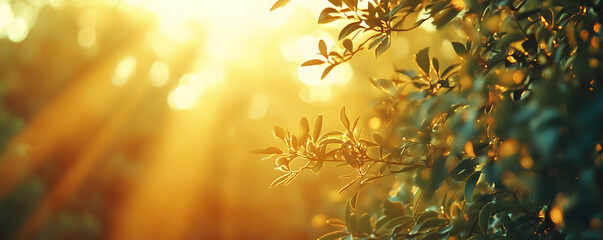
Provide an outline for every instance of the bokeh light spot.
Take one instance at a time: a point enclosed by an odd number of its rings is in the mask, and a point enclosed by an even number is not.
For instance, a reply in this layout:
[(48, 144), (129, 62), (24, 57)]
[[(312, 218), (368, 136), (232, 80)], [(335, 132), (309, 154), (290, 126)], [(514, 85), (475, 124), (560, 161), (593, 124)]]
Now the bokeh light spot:
[(157, 87), (165, 85), (168, 82), (169, 78), (170, 72), (169, 68), (167, 64), (161, 61), (156, 61), (152, 66), (150, 71), (150, 75), (151, 83), (152, 85)]
[(269, 103), (268, 99), (265, 95), (257, 94), (251, 98), (251, 99), (249, 107), (248, 116), (251, 119), (259, 119), (263, 117), (266, 113), (268, 109)]
[(78, 36), (78, 42), (81, 46), (85, 48), (89, 48), (93, 46), (96, 42), (96, 33), (94, 28), (90, 26), (86, 26), (79, 31)]
[(114, 75), (112, 81), (115, 86), (120, 86), (125, 84), (133, 73), (136, 67), (136, 59), (132, 56), (128, 56), (121, 60), (118, 64)]

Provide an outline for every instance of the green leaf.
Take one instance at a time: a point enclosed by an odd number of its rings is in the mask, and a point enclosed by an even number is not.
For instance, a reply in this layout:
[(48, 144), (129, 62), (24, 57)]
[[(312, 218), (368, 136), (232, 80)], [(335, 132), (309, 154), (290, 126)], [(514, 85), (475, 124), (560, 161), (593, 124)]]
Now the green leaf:
[(428, 52), (429, 48), (425, 48), (421, 50), (415, 55), (415, 60), (417, 64), (424, 74), (425, 76), (429, 76), (430, 64), (429, 54)]
[(326, 43), (321, 39), (318, 44), (320, 54), (324, 56), (326, 59), (328, 56)]
[(373, 133), (372, 136), (375, 142), (377, 142), (379, 144), (383, 144), (384, 140), (384, 138), (378, 133)]
[(336, 65), (337, 64), (332, 64), (334, 65), (330, 65), (326, 67), (321, 76), (321, 79), (324, 79), (328, 74)]
[(369, 45), (369, 49), (371, 49), (378, 45), (384, 40), (389, 37), (387, 36), (389, 35), (382, 35), (380, 36), (375, 38)]
[(515, 42), (527, 39), (522, 31), (514, 31), (513, 32), (509, 32), (504, 35), (497, 43), (497, 47), (502, 50), (506, 51), (510, 45), (511, 44)]
[(252, 151), (252, 153), (261, 154), (281, 154), (284, 152), (279, 149), (280, 148), (272, 147), (268, 147), (264, 149), (257, 149)]
[(464, 179), (470, 175), (474, 173), (474, 169), (476, 165), (475, 161), (474, 161), (470, 159), (466, 159), (462, 161), (454, 168), (454, 169), (450, 171), (449, 175), (452, 179), (456, 181), (460, 181)]
[(457, 9), (453, 8), (448, 8), (444, 10), (443, 10), (437, 14), (434, 18), (433, 23), (439, 29), (450, 23), (457, 15), (459, 12)]
[(354, 194), (354, 195), (350, 201), (350, 206), (353, 208), (351, 209), (356, 209), (358, 200), (359, 193), (358, 189)]
[(471, 203), (473, 200), (473, 195), (474, 189), (480, 177), (481, 173), (481, 171), (474, 173), (467, 181), (465, 185), (465, 198), (468, 203)]
[(350, 39), (346, 39), (343, 41), (343, 45), (347, 51), (352, 52), (353, 52), (353, 43)]
[(483, 232), (483, 233), (487, 234), (487, 232), (489, 224), (489, 220), (492, 209), (494, 205), (494, 203), (493, 202), (489, 202), (482, 208), (479, 214), (479, 221), (478, 219), (479, 225), (480, 227)]
[(376, 49), (375, 52), (375, 56), (376, 58), (380, 56), (383, 53), (390, 47), (391, 43), (390, 37), (386, 37), (379, 45)]
[(270, 10), (271, 11), (272, 11), (278, 8), (283, 7), (289, 3), (291, 1), (289, 0), (278, 0), (278, 1), (274, 3)]
[(359, 227), (358, 231), (359, 233), (368, 235), (372, 233), (373, 229), (373, 227), (371, 223), (371, 215), (367, 213), (365, 213), (361, 215), (358, 222), (358, 227)]
[(345, 26), (340, 32), (338, 38), (339, 41), (343, 40), (344, 38), (353, 32), (361, 27), (361, 22), (354, 22)]
[(386, 216), (391, 217), (396, 217), (403, 216), (406, 212), (404, 207), (402, 203), (398, 202), (392, 202), (388, 200), (384, 202), (383, 210), (383, 214)]
[(466, 56), (468, 53), (468, 52), (464, 45), (458, 42), (452, 42), (452, 47), (453, 45), (454, 50), (457, 54), (458, 55), (462, 57)]
[(439, 73), (440, 68), (439, 64), (439, 60), (437, 58), (433, 57), (432, 60), (432, 65), (434, 69), (437, 73), (438, 75)]
[(347, 115), (346, 114), (345, 110), (345, 106), (343, 106), (340, 111), (340, 119), (345, 128), (348, 129), (350, 128), (350, 121)]
[(328, 233), (318, 238), (318, 240), (333, 240), (341, 238), (346, 236), (349, 235), (349, 234), (343, 231), (339, 230), (340, 231), (336, 231)]
[(322, 115), (318, 115), (315, 122), (313, 132), (313, 139), (316, 143), (317, 142), (320, 136), (322, 125), (323, 120), (323, 116)]
[(326, 8), (321, 11), (321, 12), (318, 19), (318, 23), (321, 24), (328, 23), (336, 20), (342, 18), (338, 16), (334, 16), (331, 14), (338, 13), (339, 13), (339, 11), (335, 9), (331, 8)]
[(449, 72), (450, 72), (454, 69), (459, 67), (461, 65), (459, 64), (453, 64), (451, 65), (444, 70), (441, 75), (442, 78), (446, 78), (449, 76), (447, 76)]

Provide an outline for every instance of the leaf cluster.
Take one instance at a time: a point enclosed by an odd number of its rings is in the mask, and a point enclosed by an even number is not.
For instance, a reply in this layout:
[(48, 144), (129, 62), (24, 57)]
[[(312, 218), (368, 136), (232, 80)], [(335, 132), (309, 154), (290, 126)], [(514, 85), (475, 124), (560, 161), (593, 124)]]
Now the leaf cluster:
[[(333, 6), (323, 9), (318, 22), (345, 21), (350, 22), (340, 30), (339, 39), (345, 49), (343, 53), (329, 52), (323, 40), (319, 41), (319, 51), (323, 59), (308, 60), (302, 66), (328, 64), (323, 77), (335, 66), (352, 58), (358, 51), (375, 48), (375, 55), (380, 56), (391, 44), (392, 32), (410, 31), (431, 18), (436, 28), (455, 27), (464, 35), (465, 42), (451, 42), (458, 57), (456, 63), (442, 67), (437, 57), (431, 57), (427, 48), (415, 53), (415, 69), (398, 69), (396, 78), (370, 78), (371, 85), (384, 93), (372, 106), (384, 123), (383, 135), (375, 133), (372, 140), (362, 139), (356, 119), (352, 124), (342, 108), (341, 120), (345, 130), (314, 137), (304, 137), (303, 122), (301, 137), (292, 136), (283, 129), (274, 134), (287, 145), (287, 151), (265, 149), (257, 152), (269, 154), (277, 159), (277, 168), (286, 173), (272, 184), (285, 182), (306, 168), (291, 170), (282, 164), (301, 158), (309, 162), (308, 170), (330, 161), (351, 168), (357, 173), (341, 191), (349, 188), (356, 189), (343, 219), (334, 219), (329, 222), (340, 229), (325, 235), (320, 239), (356, 238), (363, 239), (495, 239), (504, 238), (527, 239), (600, 239), (603, 235), (603, 209), (599, 203), (603, 198), (603, 162), (602, 158), (603, 128), (599, 123), (603, 116), (603, 94), (600, 90), (603, 52), (599, 46), (602, 37), (603, 3), (594, 0), (572, 1), (546, 0), (493, 0), (437, 1), (433, 0), (363, 1), (329, 1)], [(391, 185), (395, 194), (381, 203), (379, 212), (366, 212), (356, 209), (360, 189), (378, 178)]]

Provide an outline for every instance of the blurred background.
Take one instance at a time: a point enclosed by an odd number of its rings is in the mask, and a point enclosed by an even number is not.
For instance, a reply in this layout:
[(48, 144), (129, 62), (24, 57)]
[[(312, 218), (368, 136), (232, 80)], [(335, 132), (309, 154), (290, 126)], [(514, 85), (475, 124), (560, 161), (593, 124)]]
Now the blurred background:
[(375, 60), (372, 52), (363, 52), (350, 62), (334, 69), (326, 79), (319, 80), (324, 66), (298, 68), (302, 62), (316, 57), (318, 39), (326, 40), (328, 46), (341, 48), (334, 39), (345, 22), (318, 26), (316, 18), (329, 1), (292, 1), (287, 7), (268, 12), (275, 0), (248, 1), (164, 0), (0, 0), (0, 239), (313, 239), (329, 231), (325, 219), (340, 216), (349, 193), (336, 194), (347, 180), (337, 178), (335, 166), (326, 167), (321, 175), (302, 175), (287, 187), (267, 188), (278, 175), (273, 163), (249, 153), (254, 149), (279, 145), (271, 132), (275, 124), (296, 129), (300, 118), (306, 116), (312, 121), (319, 113), (325, 116), (325, 129), (340, 129), (338, 111), (345, 104), (350, 116), (362, 115), (361, 122), (369, 129), (381, 126), (377, 118), (371, 118), (370, 102), (380, 94), (369, 86), (368, 76), (390, 77), (396, 67), (412, 67), (413, 53), (429, 45), (445, 64), (455, 56), (449, 42), (443, 41), (428, 27), (395, 38), (390, 51)]

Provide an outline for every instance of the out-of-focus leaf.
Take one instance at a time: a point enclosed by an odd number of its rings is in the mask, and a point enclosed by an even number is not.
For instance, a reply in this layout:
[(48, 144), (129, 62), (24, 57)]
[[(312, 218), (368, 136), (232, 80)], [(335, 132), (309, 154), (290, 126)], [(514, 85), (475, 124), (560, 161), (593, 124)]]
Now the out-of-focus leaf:
[(343, 231), (336, 231), (325, 234), (317, 239), (319, 240), (335, 240), (346, 236), (349, 235), (349, 234)]
[(430, 64), (429, 54), (428, 52), (429, 48), (425, 48), (421, 50), (415, 55), (415, 59), (416, 63), (422, 71), (423, 72), (425, 76), (429, 76)]
[(353, 52), (353, 43), (350, 39), (346, 39), (343, 41), (343, 45), (346, 50), (350, 52)]
[(302, 67), (305, 66), (319, 65), (325, 63), (323, 60), (317, 59), (311, 59), (313, 60), (309, 60), (301, 64)]
[(316, 174), (318, 174), (324, 165), (324, 161), (318, 161), (316, 166), (315, 166), (311, 169), (313, 173), (314, 172)]
[(335, 6), (339, 7), (342, 6), (342, 0), (328, 0), (329, 2)]
[(332, 219), (327, 219), (326, 222), (331, 225), (338, 226), (345, 226), (345, 222), (343, 220), (335, 218), (330, 218)]
[(270, 185), (270, 188), (272, 188), (283, 182), (292, 174), (289, 173), (287, 173), (283, 175), (274, 180)]
[(373, 227), (371, 223), (371, 215), (367, 213), (364, 213), (364, 214), (360, 216), (358, 223), (358, 232), (362, 234), (368, 234), (372, 233)]
[(345, 110), (345, 106), (341, 108), (340, 113), (340, 119), (345, 128), (348, 129), (350, 128), (350, 121), (347, 115), (346, 114)]
[(358, 181), (359, 178), (357, 178), (347, 184), (338, 191), (338, 194), (344, 191), (352, 185), (357, 181)]
[(489, 222), (490, 214), (494, 204), (491, 202), (489, 202), (482, 208), (479, 214), (478, 222), (480, 227), (483, 232), (483, 233), (487, 233)]
[(454, 49), (457, 54), (458, 55), (462, 57), (466, 56), (468, 53), (468, 52), (464, 45), (458, 42), (452, 42), (452, 45)]
[(268, 147), (264, 149), (257, 149), (252, 151), (252, 153), (261, 154), (281, 154), (284, 152), (278, 148), (274, 147)]
[(319, 114), (316, 119), (314, 126), (313, 133), (313, 138), (315, 142), (319, 140), (318, 139), (320, 135), (322, 127), (323, 117), (321, 114)]
[(481, 173), (481, 171), (474, 173), (467, 181), (465, 185), (465, 198), (468, 203), (471, 203), (473, 200), (473, 192), (478, 180), (479, 180)]
[(373, 133), (372, 136), (375, 141), (376, 142), (380, 144), (383, 144), (384, 140), (384, 138), (378, 133)]
[(504, 35), (497, 43), (497, 47), (500, 49), (506, 50), (512, 43), (527, 39), (522, 31), (514, 31), (513, 32), (509, 32)]
[(282, 140), (286, 139), (286, 132), (283, 128), (279, 126), (275, 126), (274, 129), (274, 134), (277, 138), (284, 139)]
[(291, 0), (279, 0), (273, 4), (270, 10), (271, 11), (272, 11), (278, 8), (286, 6), (290, 1)]
[(350, 201), (350, 206), (353, 208), (351, 209), (356, 209), (358, 200), (359, 192), (360, 191), (356, 191), (353, 196), (351, 200)]
[(441, 76), (442, 78), (446, 78), (448, 77), (448, 73), (449, 73), (454, 69), (460, 66), (460, 64), (452, 64), (443, 71), (442, 72)]

